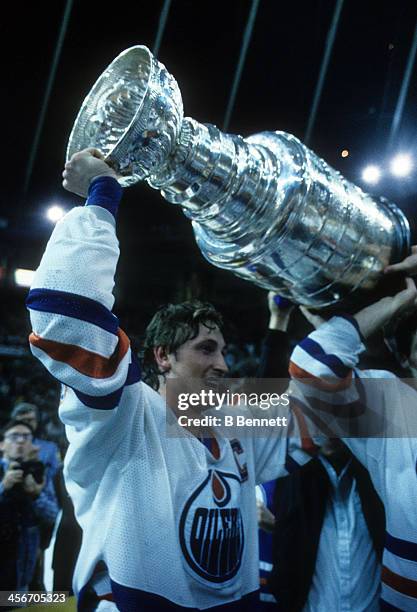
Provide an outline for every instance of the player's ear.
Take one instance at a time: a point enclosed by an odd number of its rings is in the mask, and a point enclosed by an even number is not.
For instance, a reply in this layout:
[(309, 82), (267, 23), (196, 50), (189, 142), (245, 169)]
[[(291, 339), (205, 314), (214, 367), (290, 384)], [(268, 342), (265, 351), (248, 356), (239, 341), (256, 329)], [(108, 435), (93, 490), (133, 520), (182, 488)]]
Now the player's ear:
[(162, 373), (168, 373), (171, 369), (171, 363), (167, 348), (162, 346), (158, 346), (153, 348), (154, 357), (159, 370)]

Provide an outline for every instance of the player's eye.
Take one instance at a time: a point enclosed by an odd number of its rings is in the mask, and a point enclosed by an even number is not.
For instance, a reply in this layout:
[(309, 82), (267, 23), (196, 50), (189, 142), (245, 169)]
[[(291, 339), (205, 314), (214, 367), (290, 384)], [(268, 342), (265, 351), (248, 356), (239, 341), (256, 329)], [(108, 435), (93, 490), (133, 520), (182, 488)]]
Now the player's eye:
[(215, 347), (210, 343), (206, 343), (208, 344), (204, 344), (200, 345), (199, 350), (203, 352), (205, 354), (210, 354), (214, 352), (215, 351)]

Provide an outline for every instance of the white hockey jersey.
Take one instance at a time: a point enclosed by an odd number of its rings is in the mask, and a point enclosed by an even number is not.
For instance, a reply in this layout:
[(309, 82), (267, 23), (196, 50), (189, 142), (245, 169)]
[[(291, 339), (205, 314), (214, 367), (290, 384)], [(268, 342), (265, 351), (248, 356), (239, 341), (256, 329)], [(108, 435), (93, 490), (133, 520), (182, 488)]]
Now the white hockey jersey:
[[(32, 351), (64, 386), (60, 412), (70, 444), (65, 461), (65, 479), (84, 535), (73, 586), (77, 593), (85, 586), (99, 560), (106, 563), (112, 582), (129, 592), (153, 594), (183, 607), (204, 609), (238, 600), (258, 588), (258, 557), (255, 485), (285, 474), (286, 442), (272, 429), (270, 438), (235, 440), (219, 439), (220, 456), (217, 460), (203, 444), (189, 433), (177, 438), (165, 436), (166, 408), (161, 396), (140, 381), (139, 368), (130, 349), (128, 338), (119, 328), (117, 318), (112, 314), (114, 274), (119, 253), (114, 218), (107, 209), (94, 205), (74, 208), (56, 226), (36, 274), (28, 300), (33, 329), (30, 340)], [(128, 605), (118, 604), (121, 609), (135, 609)], [(306, 461), (300, 450), (300, 462)]]

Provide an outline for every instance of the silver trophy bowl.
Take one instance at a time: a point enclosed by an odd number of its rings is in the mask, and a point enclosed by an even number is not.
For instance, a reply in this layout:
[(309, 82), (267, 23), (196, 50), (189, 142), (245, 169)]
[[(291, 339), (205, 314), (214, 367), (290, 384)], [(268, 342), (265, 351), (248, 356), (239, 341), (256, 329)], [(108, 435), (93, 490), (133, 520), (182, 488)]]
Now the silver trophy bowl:
[(119, 172), (121, 186), (128, 186), (144, 179), (157, 169), (172, 152), (177, 142), (183, 118), (183, 109), (181, 95), (176, 82), (163, 65), (157, 61), (146, 47), (136, 46), (124, 51), (113, 61), (99, 78), (82, 104), (71, 133), (67, 149), (67, 159), (81, 149), (92, 146), (101, 150), (110, 164)]
[(124, 187), (144, 179), (169, 202), (180, 205), (191, 221), (199, 248), (208, 261), (266, 289), (271, 289), (297, 303), (319, 309), (345, 300), (353, 293), (373, 291), (380, 280), (384, 267), (406, 255), (410, 246), (410, 231), (407, 219), (397, 206), (381, 198), (372, 197), (345, 179), (292, 135), (281, 132), (265, 132), (245, 138), (223, 133), (214, 126), (183, 117), (182, 99), (176, 81), (146, 47), (136, 46), (122, 52), (102, 74), (84, 101), (75, 122), (68, 144), (67, 157), (86, 147), (97, 147), (120, 175), (120, 182)]

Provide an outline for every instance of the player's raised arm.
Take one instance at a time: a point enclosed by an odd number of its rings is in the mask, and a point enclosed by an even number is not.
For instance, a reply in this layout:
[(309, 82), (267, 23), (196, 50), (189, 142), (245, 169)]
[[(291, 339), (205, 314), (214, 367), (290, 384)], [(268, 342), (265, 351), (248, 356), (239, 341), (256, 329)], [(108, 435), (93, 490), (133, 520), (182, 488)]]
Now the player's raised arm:
[(119, 327), (118, 319), (112, 312), (113, 302), (114, 275), (119, 255), (118, 241), (115, 232), (115, 219), (122, 192), (115, 173), (103, 160), (99, 151), (92, 149), (87, 149), (74, 155), (65, 166), (63, 184), (66, 189), (79, 195), (89, 194), (85, 206), (75, 207), (56, 225), (36, 273), (27, 301), (30, 312), (33, 332), (30, 337), (30, 345), (33, 353), (59, 381), (74, 389), (80, 400), (87, 406), (107, 408), (115, 407), (128, 374), (131, 358), (128, 338)]

